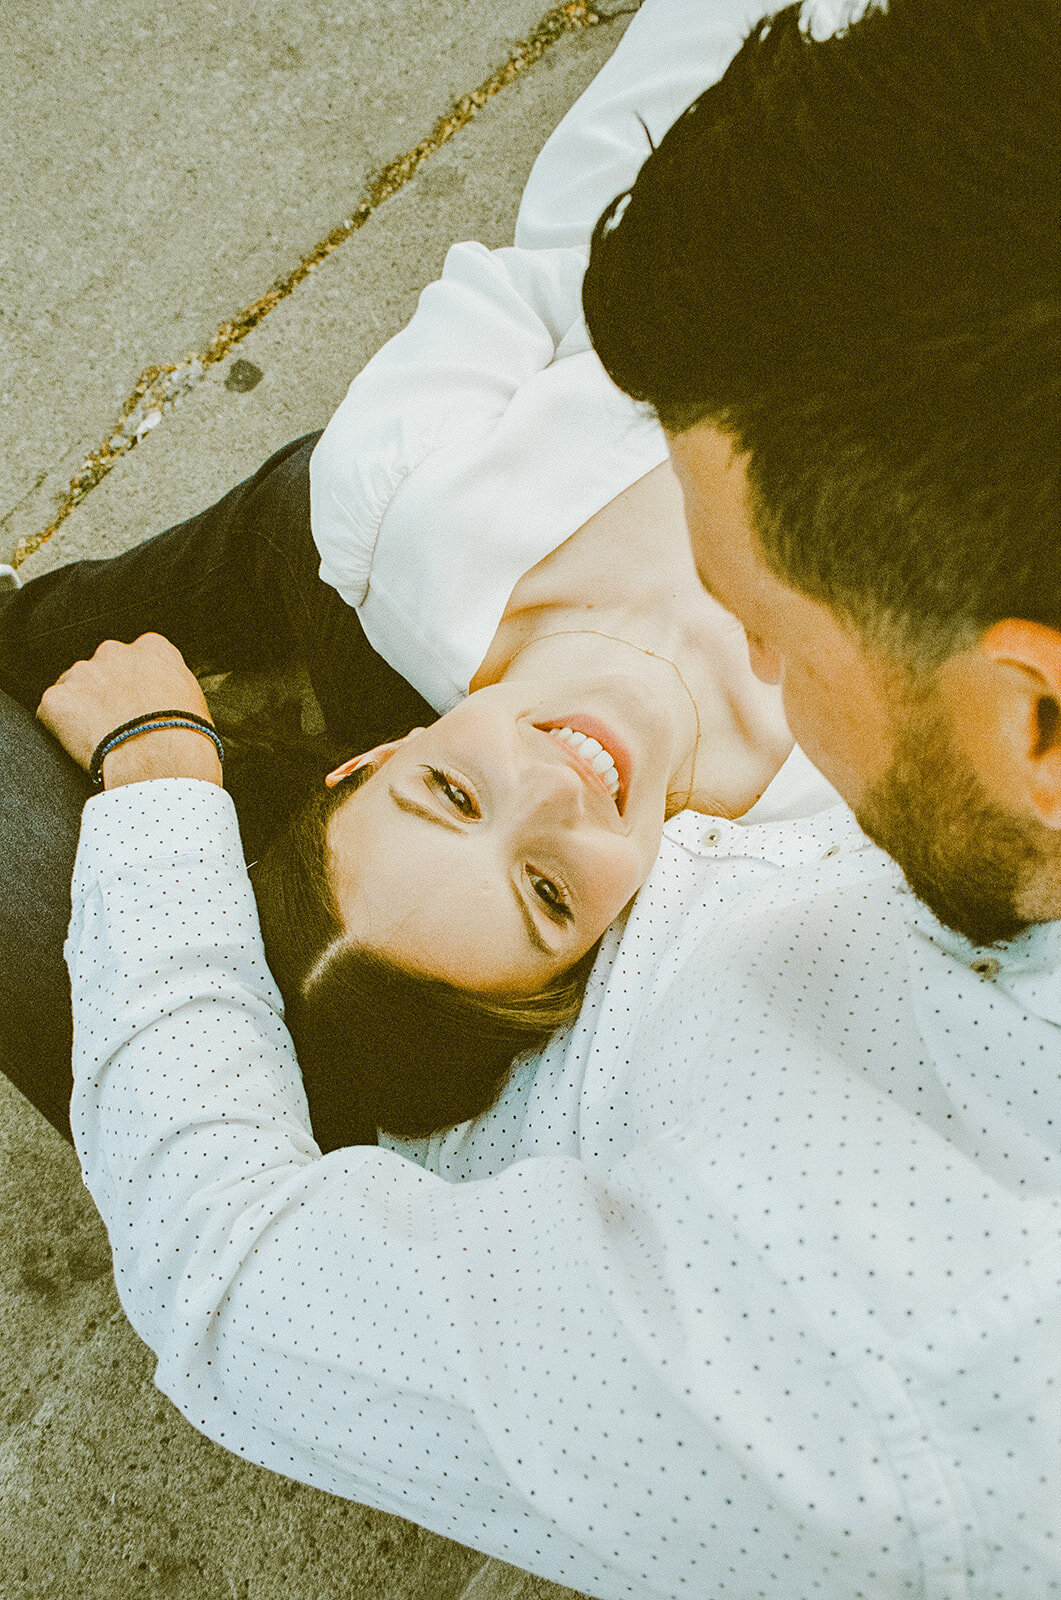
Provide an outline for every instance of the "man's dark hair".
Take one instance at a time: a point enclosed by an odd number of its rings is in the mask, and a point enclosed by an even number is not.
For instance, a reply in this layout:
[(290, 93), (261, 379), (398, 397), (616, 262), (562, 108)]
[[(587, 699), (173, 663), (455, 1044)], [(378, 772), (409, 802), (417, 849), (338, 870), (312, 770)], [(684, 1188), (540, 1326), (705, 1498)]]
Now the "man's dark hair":
[(1059, 524), (1061, 354), (1061, 9), (1056, 0), (893, 0), (887, 11), (875, 6), (835, 37), (817, 41), (802, 30), (798, 4), (757, 25), (723, 77), (684, 112), (646, 161), (631, 191), (608, 207), (595, 228), (583, 304), (593, 343), (616, 384), (652, 407), (671, 433), (704, 421), (726, 432), (746, 459), (752, 509), (762, 556), (775, 575), (849, 619), (862, 637), (928, 669), (1003, 617), (1018, 616), (1061, 629), (1061, 530)]

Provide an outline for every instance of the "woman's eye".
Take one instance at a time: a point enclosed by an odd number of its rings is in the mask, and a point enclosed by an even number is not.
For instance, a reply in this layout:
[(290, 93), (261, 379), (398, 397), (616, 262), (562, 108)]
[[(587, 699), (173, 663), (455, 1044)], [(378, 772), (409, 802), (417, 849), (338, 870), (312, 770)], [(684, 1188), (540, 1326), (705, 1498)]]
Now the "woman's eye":
[(557, 920), (565, 921), (572, 919), (573, 913), (564, 890), (547, 878), (531, 871), (528, 875), (532, 888), (552, 916)]
[(440, 769), (428, 768), (431, 785), (456, 809), (464, 816), (478, 816), (478, 809), (474, 800), (460, 785), (454, 782)]

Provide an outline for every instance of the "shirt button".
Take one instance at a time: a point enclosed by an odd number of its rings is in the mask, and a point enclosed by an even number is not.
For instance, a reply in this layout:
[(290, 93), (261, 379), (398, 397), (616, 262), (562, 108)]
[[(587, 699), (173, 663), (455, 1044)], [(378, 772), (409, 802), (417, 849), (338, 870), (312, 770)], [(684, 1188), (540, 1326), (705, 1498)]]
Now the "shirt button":
[(722, 838), (722, 829), (715, 827), (708, 827), (703, 830), (701, 834), (701, 842), (705, 845), (713, 846), (718, 844)]
[(1000, 971), (1000, 962), (994, 957), (983, 957), (975, 960), (971, 963), (971, 970), (978, 975), (987, 979), (994, 979)]

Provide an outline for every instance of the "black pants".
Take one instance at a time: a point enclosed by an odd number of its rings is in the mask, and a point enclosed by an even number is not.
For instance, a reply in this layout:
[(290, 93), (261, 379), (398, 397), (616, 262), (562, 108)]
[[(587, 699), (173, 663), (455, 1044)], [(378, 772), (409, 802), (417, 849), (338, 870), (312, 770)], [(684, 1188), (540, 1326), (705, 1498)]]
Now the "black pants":
[(330, 734), (353, 753), (435, 719), (436, 713), (368, 644), (355, 613), (318, 575), (319, 560), (310, 532), (309, 461), (316, 434), (291, 443), (210, 509), (111, 560), (75, 562), (0, 595), (0, 786), (4, 795), (0, 853), (0, 1068), (68, 1139), (71, 1062), (70, 994), (62, 949), (69, 917), (69, 890), (81, 808), (89, 790), (84, 775), (40, 728), (5, 696), (34, 712), (45, 689), (76, 660), (88, 658), (105, 638), (129, 642), (147, 631), (170, 638), (198, 674), (304, 663)]
[(319, 559), (310, 530), (309, 459), (319, 434), (311, 434), (285, 447), (211, 508), (113, 559), (75, 562), (32, 581), (21, 590), (0, 593), (0, 688), (34, 711), (44, 690), (74, 661), (87, 658), (105, 638), (129, 642), (148, 630), (170, 638), (197, 674), (279, 666), (296, 659), (304, 662), (330, 734), (355, 750), (435, 718), (435, 712), (369, 646), (355, 612), (318, 575)]

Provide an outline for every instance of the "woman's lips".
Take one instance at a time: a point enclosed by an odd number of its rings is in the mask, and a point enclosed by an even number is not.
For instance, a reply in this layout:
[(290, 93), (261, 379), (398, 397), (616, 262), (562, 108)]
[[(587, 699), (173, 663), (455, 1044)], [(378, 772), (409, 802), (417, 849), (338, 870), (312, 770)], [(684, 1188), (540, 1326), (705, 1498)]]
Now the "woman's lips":
[[(592, 714), (574, 713), (533, 725), (544, 732), (565, 727), (596, 740), (612, 757), (619, 780), (619, 792), (614, 802), (620, 815), (624, 814), (632, 770), (632, 757), (626, 745), (611, 727)], [(577, 751), (563, 744), (562, 749), (576, 759), (580, 767), (590, 774), (611, 798), (611, 794), (599, 776), (586, 761), (580, 758)]]

